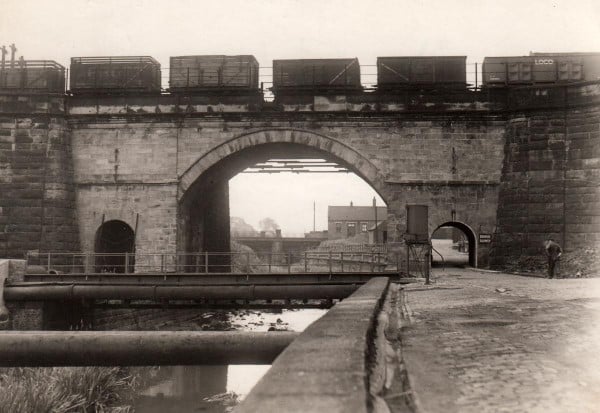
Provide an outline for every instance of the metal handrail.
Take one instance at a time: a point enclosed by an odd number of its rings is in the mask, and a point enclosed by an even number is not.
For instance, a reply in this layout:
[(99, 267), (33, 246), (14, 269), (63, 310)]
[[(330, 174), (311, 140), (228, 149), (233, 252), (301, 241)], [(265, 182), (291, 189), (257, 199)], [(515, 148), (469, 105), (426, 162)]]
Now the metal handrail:
[(442, 261), (442, 268), (445, 272), (445, 260), (442, 254), (433, 247), (433, 244), (431, 247), (434, 252), (435, 252), (441, 257)]
[(245, 251), (241, 252), (200, 252), (196, 253), (178, 252), (169, 254), (161, 253), (97, 253), (29, 252), (26, 257), (29, 268), (29, 273), (44, 274), (52, 273), (56, 275), (65, 274), (98, 274), (102, 275), (144, 273), (158, 274), (183, 273), (197, 274), (222, 273), (266, 273), (333, 272), (382, 272), (388, 264), (387, 254), (380, 252), (352, 252), (290, 251), (274, 253), (253, 253)]

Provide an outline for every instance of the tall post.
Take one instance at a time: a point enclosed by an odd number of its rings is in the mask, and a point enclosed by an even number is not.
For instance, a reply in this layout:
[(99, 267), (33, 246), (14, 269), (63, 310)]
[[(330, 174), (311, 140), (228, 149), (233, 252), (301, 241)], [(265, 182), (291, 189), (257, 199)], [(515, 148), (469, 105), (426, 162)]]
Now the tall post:
[(10, 68), (13, 69), (15, 65), (15, 56), (17, 49), (14, 43), (10, 45), (11, 53), (11, 57)]
[(304, 255), (304, 271), (307, 272), (308, 272), (308, 266), (307, 257), (307, 253), (305, 250)]
[(8, 53), (6, 47), (3, 45), (0, 49), (1, 57), (1, 61), (0, 70), (4, 70), (5, 69), (6, 55)]
[(374, 244), (379, 244), (378, 233), (378, 221), (377, 212), (376, 197), (373, 197), (374, 219), (375, 218), (374, 237)]
[(406, 259), (407, 271), (406, 276), (409, 277), (410, 277), (410, 245), (408, 242), (404, 245), (406, 245)]
[(316, 203), (317, 202), (313, 201), (313, 232), (317, 231), (316, 230)]
[(86, 275), (93, 271), (91, 269), (91, 264), (90, 253), (87, 253), (86, 251), (84, 258), (84, 272)]
[(431, 251), (431, 243), (426, 244), (425, 261), (425, 284), (428, 285), (430, 284), (430, 265), (431, 261), (430, 257)]

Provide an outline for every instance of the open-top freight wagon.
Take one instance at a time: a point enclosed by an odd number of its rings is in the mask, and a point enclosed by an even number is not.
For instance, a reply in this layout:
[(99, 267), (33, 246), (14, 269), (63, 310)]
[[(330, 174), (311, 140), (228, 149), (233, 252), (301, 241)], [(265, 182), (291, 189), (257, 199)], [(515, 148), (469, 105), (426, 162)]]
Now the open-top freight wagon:
[(6, 91), (11, 90), (23, 92), (56, 93), (64, 93), (65, 89), (65, 67), (54, 61), (46, 60), (21, 60), (11, 67), (7, 64), (3, 67), (0, 67), (0, 90)]
[(485, 57), (482, 69), (483, 86), (490, 88), (499, 88), (518, 85), (557, 84), (600, 80), (600, 53), (531, 53), (531, 56), (497, 57)]
[(169, 91), (174, 93), (183, 92), (221, 92), (230, 91), (236, 93), (256, 93), (259, 89), (258, 77), (259, 65), (254, 56), (250, 55), (227, 56), (223, 55), (205, 55), (203, 56), (178, 56), (170, 58)]
[(360, 75), (360, 66), (357, 58), (343, 58), (339, 59), (289, 59), (273, 61), (273, 93), (289, 93), (309, 91), (328, 92), (353, 92), (362, 90)]
[(161, 93), (161, 71), (160, 64), (153, 58), (149, 56), (130, 56), (118, 57), (112, 56), (110, 57), (77, 57), (71, 58), (70, 75), (70, 91), (74, 94), (86, 94), (90, 93), (111, 94), (144, 93)]
[(398, 56), (394, 57), (377, 57), (377, 91), (389, 91), (420, 88), (466, 88), (466, 56)]

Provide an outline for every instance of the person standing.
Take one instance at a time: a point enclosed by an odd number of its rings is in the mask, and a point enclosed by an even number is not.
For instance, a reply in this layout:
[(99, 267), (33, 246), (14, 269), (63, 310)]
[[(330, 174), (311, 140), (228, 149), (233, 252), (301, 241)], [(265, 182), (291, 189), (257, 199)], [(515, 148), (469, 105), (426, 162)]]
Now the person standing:
[(555, 242), (552, 238), (548, 238), (544, 245), (545, 252), (548, 259), (548, 278), (554, 278), (554, 273), (557, 262), (562, 254), (562, 250), (559, 244)]

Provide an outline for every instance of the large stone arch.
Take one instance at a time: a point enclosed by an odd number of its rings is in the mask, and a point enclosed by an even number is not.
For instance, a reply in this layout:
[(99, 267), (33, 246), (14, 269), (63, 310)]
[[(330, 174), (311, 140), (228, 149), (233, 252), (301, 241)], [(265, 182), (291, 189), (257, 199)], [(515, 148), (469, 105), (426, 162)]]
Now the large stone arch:
[(190, 257), (199, 252), (210, 252), (212, 256), (207, 265), (216, 271), (226, 269), (230, 261), (229, 214), (228, 183), (230, 178), (250, 166), (274, 157), (305, 157), (309, 158), (322, 157), (346, 167), (366, 181), (387, 202), (384, 177), (375, 165), (357, 150), (346, 145), (335, 139), (310, 131), (283, 128), (281, 129), (267, 129), (243, 134), (218, 145), (199, 157), (179, 178), (178, 198), (177, 239), (178, 250), (187, 253), (186, 265), (193, 266)]
[(245, 149), (272, 143), (288, 143), (306, 146), (324, 152), (362, 178), (375, 189), (383, 199), (386, 199), (385, 192), (385, 177), (381, 172), (370, 160), (353, 148), (331, 137), (311, 131), (289, 128), (277, 129), (273, 128), (250, 132), (236, 137), (220, 144), (201, 156), (179, 177), (179, 199), (184, 197), (189, 188), (210, 168), (229, 156)]

